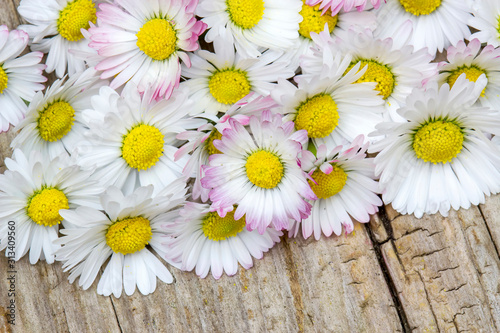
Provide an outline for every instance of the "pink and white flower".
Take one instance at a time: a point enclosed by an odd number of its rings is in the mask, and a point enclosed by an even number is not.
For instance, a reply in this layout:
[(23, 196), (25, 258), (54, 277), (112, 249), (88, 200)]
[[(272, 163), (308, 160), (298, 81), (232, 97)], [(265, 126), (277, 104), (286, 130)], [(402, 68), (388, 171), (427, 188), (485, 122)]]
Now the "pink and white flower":
[(378, 9), (381, 3), (381, 0), (320, 0), (307, 0), (306, 3), (307, 5), (314, 6), (320, 4), (319, 8), (323, 10), (324, 15), (328, 9), (331, 11), (331, 15), (334, 16), (342, 10), (345, 12), (348, 12), (354, 9), (358, 11), (362, 11), (368, 6), (369, 9), (372, 5), (374, 9)]
[(492, 45), (486, 45), (483, 49), (479, 39), (473, 39), (466, 45), (464, 41), (458, 42), (456, 47), (450, 46), (447, 50), (447, 61), (439, 63), (439, 69), (440, 73), (438, 78), (440, 83), (447, 83), (452, 86), (459, 76), (465, 72), (466, 78), (471, 81), (476, 81), (480, 75), (485, 74), (487, 79), (487, 84), (477, 101), (483, 106), (489, 107), (500, 111), (500, 48), (496, 48)]
[(112, 4), (104, 3), (99, 5), (100, 10), (97, 14), (97, 26), (92, 26), (89, 30), (91, 41), (89, 45), (97, 50), (102, 59), (96, 66), (97, 70), (103, 71), (101, 79), (114, 77), (110, 84), (113, 89), (131, 83), (136, 85), (140, 93), (144, 93), (148, 86), (152, 86), (153, 92), (151, 99), (169, 98), (174, 88), (178, 88), (181, 72), (180, 59), (189, 67), (191, 63), (186, 51), (195, 51), (198, 47), (198, 36), (205, 30), (206, 25), (196, 19), (193, 13), (198, 0), (161, 1), (157, 0), (149, 0), (144, 2), (129, 0), (119, 0)]
[(375, 214), (383, 203), (378, 196), (379, 191), (378, 184), (375, 179), (373, 158), (366, 158), (366, 151), (369, 143), (364, 143), (364, 135), (359, 135), (349, 146), (338, 146), (329, 152), (324, 144), (317, 148), (316, 156), (309, 150), (303, 150), (300, 160), (302, 169), (310, 176), (309, 183), (312, 189), (317, 196), (317, 200), (311, 201), (312, 207), (310, 216), (300, 222), (293, 224), (289, 231), (290, 236), (296, 236), (301, 226), (303, 238), (307, 238), (313, 234), (315, 239), (319, 239), (322, 233), (327, 237), (334, 233), (340, 236), (343, 225), (346, 233), (351, 233), (354, 227), (353, 220), (364, 223), (369, 222), (371, 214)]
[(249, 230), (257, 229), (262, 234), (271, 223), (276, 230), (287, 228), (289, 223), (288, 219), (301, 220), (309, 215), (311, 205), (303, 199), (314, 200), (316, 197), (307, 183), (305, 174), (297, 164), (297, 156), (307, 141), (306, 131), (294, 131), (294, 125), (291, 121), (283, 123), (280, 115), (273, 115), (268, 111), (264, 111), (260, 119), (255, 116), (251, 116), (249, 122), (249, 128), (245, 128), (242, 124), (232, 119), (228, 120), (231, 127), (224, 130), (221, 140), (214, 140), (213, 145), (222, 153), (209, 156), (209, 166), (204, 168), (205, 176), (201, 181), (202, 187), (211, 188), (209, 195), (212, 204), (211, 209), (218, 212), (222, 218), (237, 205), (233, 218), (237, 220), (246, 214), (246, 223)]
[(261, 235), (256, 230), (250, 231), (245, 228), (245, 218), (241, 217), (238, 221), (234, 219), (234, 212), (229, 212), (223, 219), (215, 212), (211, 212), (209, 204), (203, 204), (188, 202), (179, 213), (180, 217), (174, 222), (169, 222), (161, 226), (166, 234), (163, 242), (168, 259), (181, 264), (181, 270), (190, 271), (195, 270), (196, 274), (203, 278), (211, 271), (214, 278), (219, 279), (224, 272), (230, 276), (236, 274), (240, 263), (244, 269), (250, 269), (253, 265), (253, 258), (259, 259), (263, 258), (263, 253), (268, 251), (274, 244), (279, 242), (283, 232), (267, 227)]

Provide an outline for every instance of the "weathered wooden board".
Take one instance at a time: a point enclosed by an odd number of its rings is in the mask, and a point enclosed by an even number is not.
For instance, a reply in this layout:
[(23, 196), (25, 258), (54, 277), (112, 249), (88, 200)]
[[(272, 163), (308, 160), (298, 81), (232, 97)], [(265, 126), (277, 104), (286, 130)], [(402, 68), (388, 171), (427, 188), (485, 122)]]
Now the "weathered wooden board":
[[(0, 255), (0, 332), (290, 332), (500, 332), (500, 262), (497, 248), (500, 244), (500, 196), (492, 196), (484, 205), (451, 213), (449, 217), (429, 216), (419, 219), (409, 216), (401, 216), (387, 206), (367, 225), (357, 224), (352, 235), (323, 239), (319, 241), (284, 238), (250, 270), (241, 269), (236, 276), (200, 279), (193, 273), (170, 268), (176, 280), (170, 285), (159, 282), (156, 292), (148, 297), (136, 292), (133, 296), (105, 297), (96, 294), (96, 283), (84, 292), (76, 284), (70, 285), (60, 263), (49, 265), (43, 262), (31, 266), (25, 257), (15, 264), (16, 316), (15, 326), (9, 324), (7, 320), (9, 300), (9, 271), (6, 258)], [(0, 24), (7, 24), (12, 30), (21, 22), (15, 10), (20, 0), (0, 0)], [(3, 160), (11, 154), (9, 144), (16, 132), (12, 130), (0, 135), (0, 173), (5, 170)]]

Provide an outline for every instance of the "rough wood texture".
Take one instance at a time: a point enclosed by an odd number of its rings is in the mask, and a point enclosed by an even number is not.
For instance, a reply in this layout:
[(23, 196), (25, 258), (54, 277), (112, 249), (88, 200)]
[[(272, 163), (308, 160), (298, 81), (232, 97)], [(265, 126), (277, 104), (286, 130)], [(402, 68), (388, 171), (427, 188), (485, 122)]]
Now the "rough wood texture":
[[(390, 207), (386, 207), (366, 225), (357, 224), (352, 235), (318, 240), (284, 239), (249, 271), (242, 270), (234, 277), (223, 276), (218, 282), (212, 278), (200, 279), (193, 273), (171, 269), (176, 281), (169, 285), (159, 282), (156, 292), (148, 297), (140, 294), (118, 298), (97, 296), (95, 283), (87, 292), (69, 283), (60, 263), (30, 265), (26, 257), (16, 263), (16, 326), (8, 324), (8, 267), (6, 258), (0, 255), (0, 332), (272, 332), (495, 332), (500, 331), (500, 262), (497, 248), (500, 244), (500, 196), (494, 196), (478, 207), (451, 213), (449, 217), (427, 216), (419, 220), (409, 216), (401, 216)], [(15, 10), (20, 0), (0, 0), (0, 24), (7, 24), (12, 30), (21, 22)], [(0, 173), (5, 170), (3, 160), (11, 154), (9, 144), (16, 133), (12, 130), (0, 135)]]

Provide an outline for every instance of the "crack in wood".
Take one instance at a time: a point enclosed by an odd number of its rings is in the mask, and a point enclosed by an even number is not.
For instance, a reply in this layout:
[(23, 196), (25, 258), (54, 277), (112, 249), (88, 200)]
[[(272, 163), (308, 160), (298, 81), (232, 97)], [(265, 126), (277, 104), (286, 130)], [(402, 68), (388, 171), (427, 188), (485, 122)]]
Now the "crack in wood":
[(498, 249), (497, 245), (492, 235), (489, 225), (485, 216), (481, 208), (481, 206), (477, 206), (478, 209), (483, 219), (487, 231), (490, 238), (490, 240), (494, 247), (497, 255), (500, 259), (500, 253)]
[(433, 316), (436, 326), (437, 327), (439, 327), (438, 321), (431, 302), (427, 289), (426, 289), (424, 280), (420, 272), (418, 271), (416, 271), (416, 272), (420, 279), (423, 286), (424, 286), (423, 290), (424, 289), (427, 301), (429, 305), (429, 308)]
[(284, 252), (284, 258), (287, 269), (290, 273), (289, 275), (290, 289), (292, 293), (296, 319), (298, 328), (298, 332), (304, 332), (304, 307), (302, 299), (302, 293), (298, 275), (293, 259), (293, 255), (288, 242), (285, 236), (283, 236), (282, 241)]
[[(412, 330), (410, 326), (405, 312), (401, 302), (399, 298), (399, 294), (396, 288), (393, 280), (389, 273), (388, 268), (382, 255), (381, 250), (381, 245), (377, 243), (372, 231), (368, 224), (364, 224), (366, 229), (369, 237), (372, 243), (373, 249), (374, 251), (385, 281), (388, 288), (399, 319), (404, 333), (410, 333)], [(391, 226), (391, 233), (388, 232), (389, 239), (393, 239), (392, 228)], [(389, 220), (386, 214), (385, 217), (379, 216), (381, 220)], [(385, 214), (385, 207), (383, 210), (383, 214)]]
[(421, 254), (416, 255), (411, 257), (410, 260), (412, 260), (416, 258), (421, 258), (432, 255), (433, 254), (437, 253), (449, 248), (447, 245), (446, 247), (439, 249), (428, 252)]
[(124, 333), (123, 332), (119, 318), (113, 301), (112, 296), (109, 296), (109, 300), (110, 299), (113, 310), (113, 312), (114, 312), (118, 327), (120, 331), (120, 333)]

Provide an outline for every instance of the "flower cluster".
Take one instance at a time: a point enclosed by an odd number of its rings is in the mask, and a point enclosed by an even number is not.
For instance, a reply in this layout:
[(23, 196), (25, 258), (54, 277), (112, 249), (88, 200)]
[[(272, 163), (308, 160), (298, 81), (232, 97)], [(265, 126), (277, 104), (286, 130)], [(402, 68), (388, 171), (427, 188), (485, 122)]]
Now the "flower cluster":
[[(168, 284), (174, 280), (166, 264), (205, 277), (237, 274), (238, 264), (247, 270), (283, 237), (325, 237), (351, 233), (356, 222), (366, 223), (382, 204), (390, 204), (401, 214), (441, 214), (483, 203), (487, 195), (500, 192), (500, 7), (495, 0), (464, 2), (453, 0), (265, 0), (113, 0), (22, 0), (17, 10), (28, 23), (12, 30), (0, 25), (0, 131), (15, 130), (12, 157), (5, 160), (6, 171), (0, 177), (0, 249), (17, 261), (27, 254), (31, 263), (61, 261), (71, 283), (75, 281), (85, 290), (97, 281), (97, 293), (104, 295), (149, 294), (156, 290), (157, 278)], [(8, 247), (12, 220), (16, 229), (16, 247)], [(59, 78), (45, 88), (43, 70)], [(434, 57), (445, 49), (448, 57)], [(28, 44), (32, 51), (21, 56)]]

